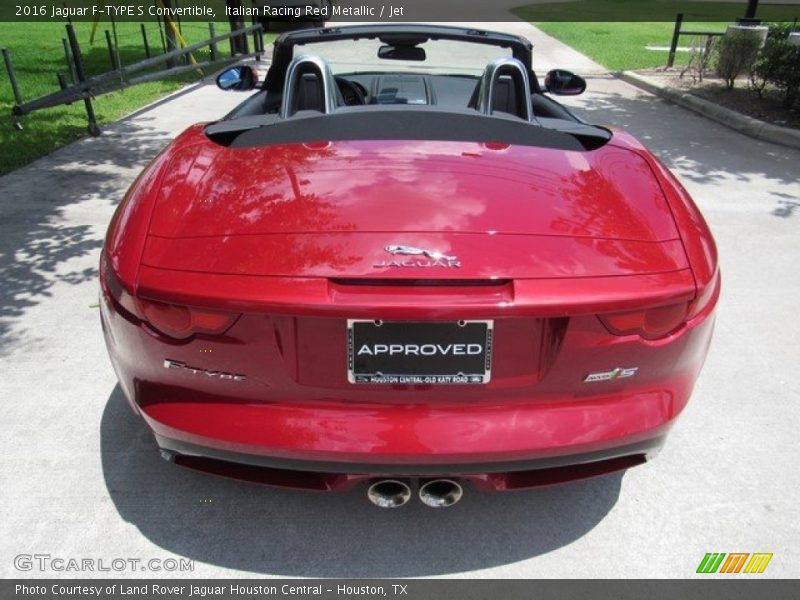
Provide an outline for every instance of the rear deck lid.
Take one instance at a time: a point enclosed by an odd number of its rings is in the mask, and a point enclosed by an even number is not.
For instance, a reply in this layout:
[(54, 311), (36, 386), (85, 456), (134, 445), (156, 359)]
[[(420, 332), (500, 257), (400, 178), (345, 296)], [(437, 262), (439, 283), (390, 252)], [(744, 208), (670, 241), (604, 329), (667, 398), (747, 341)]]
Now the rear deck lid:
[[(417, 141), (346, 141), (229, 149), (207, 141), (185, 148), (174, 161), (164, 182), (150, 228), (142, 264), (154, 268), (223, 274), (341, 278), (550, 278), (637, 275), (675, 271), (688, 267), (668, 205), (647, 163), (633, 151), (609, 145), (591, 152), (485, 143)], [(410, 252), (394, 252), (389, 247), (406, 247)]]

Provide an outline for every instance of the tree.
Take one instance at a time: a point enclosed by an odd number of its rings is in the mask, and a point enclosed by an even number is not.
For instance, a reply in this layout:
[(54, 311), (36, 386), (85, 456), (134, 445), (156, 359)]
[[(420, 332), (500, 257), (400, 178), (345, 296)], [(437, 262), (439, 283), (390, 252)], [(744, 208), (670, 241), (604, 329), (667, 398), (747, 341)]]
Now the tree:
[[(229, 10), (229, 20), (231, 31), (235, 31), (244, 28), (246, 25), (244, 20), (242, 8), (242, 0), (226, 0), (226, 6)], [(245, 35), (239, 35), (231, 38), (231, 48), (233, 53), (240, 54), (249, 54), (248, 40)], [(238, 15), (235, 14), (238, 9)]]
[[(175, 28), (175, 24), (169, 16), (166, 13), (163, 19), (164, 31), (166, 38), (167, 53), (181, 47)], [(168, 9), (174, 8), (172, 0), (154, 0), (157, 7), (162, 7)], [(165, 62), (168, 68), (177, 67), (180, 61), (176, 59), (169, 59)]]

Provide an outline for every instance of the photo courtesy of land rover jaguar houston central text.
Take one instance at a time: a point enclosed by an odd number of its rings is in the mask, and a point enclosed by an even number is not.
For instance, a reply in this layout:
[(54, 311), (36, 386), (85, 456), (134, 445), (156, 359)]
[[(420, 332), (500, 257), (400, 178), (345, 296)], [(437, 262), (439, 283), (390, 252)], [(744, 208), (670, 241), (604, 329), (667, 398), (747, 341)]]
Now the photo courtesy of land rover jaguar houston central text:
[(690, 396), (709, 347), (720, 283), (715, 244), (700, 212), (676, 178), (630, 134), (585, 123), (550, 96), (581, 94), (587, 83), (567, 70), (552, 70), (541, 80), (533, 73), (531, 42), (512, 35), (433, 25), (358, 25), (283, 33), (275, 42), (273, 59), (263, 83), (249, 65), (232, 66), (216, 80), (222, 90), (251, 92), (237, 109), (220, 121), (190, 126), (145, 169), (122, 201), (110, 225), (101, 259), (102, 323), (111, 360), (129, 404), (152, 431), (164, 458), (194, 469), (283, 487), (323, 491), (362, 488), (377, 506), (400, 507), (414, 495), (431, 507), (454, 505), (465, 492), (517, 490), (595, 476), (637, 465), (654, 455)]

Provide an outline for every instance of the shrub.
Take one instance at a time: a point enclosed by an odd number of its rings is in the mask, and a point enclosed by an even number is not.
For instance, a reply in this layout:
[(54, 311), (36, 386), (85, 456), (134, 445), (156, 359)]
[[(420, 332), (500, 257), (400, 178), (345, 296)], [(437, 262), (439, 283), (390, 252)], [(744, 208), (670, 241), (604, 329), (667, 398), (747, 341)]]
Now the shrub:
[(696, 38), (693, 39), (691, 49), (689, 61), (680, 74), (681, 80), (688, 73), (692, 79), (692, 83), (702, 83), (705, 76), (712, 62), (716, 45), (712, 36), (705, 36), (701, 45)]
[(753, 67), (750, 79), (753, 88), (760, 96), (767, 81), (773, 84), (784, 93), (783, 104), (785, 108), (791, 108), (800, 96), (800, 47), (789, 45), (788, 40), (788, 35), (791, 30), (787, 25), (774, 25), (770, 27), (766, 43)]
[(743, 30), (729, 30), (718, 43), (717, 62), (716, 67), (717, 73), (726, 83), (727, 89), (733, 89), (736, 78), (742, 73), (750, 70), (757, 57), (762, 42), (757, 36)]

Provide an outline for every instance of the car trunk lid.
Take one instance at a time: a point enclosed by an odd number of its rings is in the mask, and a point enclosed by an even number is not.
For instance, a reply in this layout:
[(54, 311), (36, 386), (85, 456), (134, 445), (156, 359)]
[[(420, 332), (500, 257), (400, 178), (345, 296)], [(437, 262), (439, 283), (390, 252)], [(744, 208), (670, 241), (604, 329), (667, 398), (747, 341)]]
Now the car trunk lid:
[(674, 272), (688, 267), (667, 203), (647, 163), (633, 151), (609, 145), (591, 152), (478, 143), (415, 141), (355, 141), (231, 149), (205, 142), (183, 149), (165, 179), (149, 232), (142, 264), (151, 268), (230, 275), (343, 279), (459, 280), (604, 277)]

